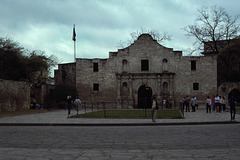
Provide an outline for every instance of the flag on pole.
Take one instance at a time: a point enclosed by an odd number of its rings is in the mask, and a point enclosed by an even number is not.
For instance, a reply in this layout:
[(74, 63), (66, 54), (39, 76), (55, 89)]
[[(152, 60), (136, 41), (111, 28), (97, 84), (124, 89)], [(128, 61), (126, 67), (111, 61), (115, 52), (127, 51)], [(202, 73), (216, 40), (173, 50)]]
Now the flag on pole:
[(72, 40), (75, 41), (76, 41), (76, 34), (75, 30), (75, 26), (74, 24), (73, 31), (73, 35)]

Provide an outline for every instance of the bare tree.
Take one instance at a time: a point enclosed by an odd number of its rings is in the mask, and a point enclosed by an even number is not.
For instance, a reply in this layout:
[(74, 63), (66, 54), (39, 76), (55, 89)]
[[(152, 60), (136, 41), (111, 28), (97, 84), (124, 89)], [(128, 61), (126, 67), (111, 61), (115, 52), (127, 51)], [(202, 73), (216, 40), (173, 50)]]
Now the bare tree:
[(152, 36), (153, 39), (157, 41), (157, 42), (162, 44), (166, 41), (170, 41), (172, 40), (172, 36), (165, 32), (163, 33), (159, 33), (158, 31), (154, 30), (148, 30), (141, 28), (141, 29), (139, 32), (138, 30), (135, 32), (130, 33), (130, 37), (131, 37), (129, 40), (125, 41), (120, 41), (118, 47), (122, 48), (126, 48), (125, 47), (130, 45), (136, 41), (138, 37), (142, 34), (146, 33)]
[[(229, 41), (232, 39), (237, 37), (239, 33), (240, 29), (239, 25), (237, 21), (238, 21), (239, 16), (231, 17), (224, 9), (224, 8), (216, 6), (213, 6), (209, 8), (205, 6), (204, 6), (200, 9), (198, 9), (199, 15), (196, 19), (194, 25), (189, 25), (184, 28), (184, 32), (185, 30), (187, 32), (187, 36), (192, 37), (193, 37), (197, 40), (193, 43), (197, 50), (201, 49), (202, 51), (204, 43), (212, 52), (219, 53), (219, 48), (222, 48), (220, 47), (218, 42), (223, 40), (227, 42), (227, 45), (229, 45)], [(212, 43), (207, 43), (210, 42)]]

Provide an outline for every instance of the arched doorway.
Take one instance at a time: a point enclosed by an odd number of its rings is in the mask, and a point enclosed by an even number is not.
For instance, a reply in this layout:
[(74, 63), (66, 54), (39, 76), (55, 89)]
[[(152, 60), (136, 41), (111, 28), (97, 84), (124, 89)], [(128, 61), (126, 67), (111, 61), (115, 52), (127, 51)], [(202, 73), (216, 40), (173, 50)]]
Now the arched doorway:
[(237, 89), (233, 89), (228, 95), (228, 99), (230, 99), (232, 95), (235, 97), (236, 97), (238, 103), (239, 101), (240, 103), (240, 91)]
[(151, 108), (151, 103), (152, 91), (151, 87), (150, 87), (147, 85), (142, 85), (138, 90), (138, 108)]

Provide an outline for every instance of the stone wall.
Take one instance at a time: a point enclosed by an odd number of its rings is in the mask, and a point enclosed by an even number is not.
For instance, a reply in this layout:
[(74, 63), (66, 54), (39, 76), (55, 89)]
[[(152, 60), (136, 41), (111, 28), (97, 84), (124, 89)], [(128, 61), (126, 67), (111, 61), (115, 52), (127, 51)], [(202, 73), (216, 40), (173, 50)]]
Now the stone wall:
[[(79, 97), (84, 101), (102, 102), (105, 101), (115, 101), (116, 95), (116, 79), (114, 63), (109, 59), (77, 59), (76, 66), (76, 87), (78, 94)], [(99, 86), (99, 91), (94, 91), (94, 84)], [(97, 71), (93, 71), (94, 68), (93, 63), (97, 64)]]
[(0, 83), (0, 111), (15, 111), (29, 109), (30, 103), (30, 85), (24, 82), (11, 81), (7, 80), (2, 80), (1, 78)]
[[(190, 96), (197, 96), (198, 100), (203, 103), (205, 103), (205, 99), (209, 96), (217, 94), (217, 57), (215, 56), (183, 56), (178, 60), (174, 62), (177, 67), (175, 71), (176, 75), (174, 81), (175, 91), (175, 95), (176, 99), (180, 100), (182, 97), (187, 95)], [(196, 70), (191, 70), (191, 61), (195, 61), (196, 63)], [(193, 83), (198, 83), (199, 87), (199, 90), (194, 90), (193, 87)]]
[[(113, 102), (117, 108), (134, 108), (138, 107), (139, 99), (139, 91), (142, 86), (146, 85), (150, 87), (153, 95), (156, 95), (160, 103), (164, 97), (165, 98), (173, 100), (175, 104), (178, 104), (183, 97), (187, 95), (192, 96), (197, 96), (199, 102), (204, 103), (206, 97), (217, 93), (217, 60), (215, 55), (207, 56), (182, 56), (182, 51), (175, 51), (171, 48), (164, 47), (155, 40), (148, 34), (142, 34), (133, 44), (123, 49), (119, 49), (118, 51), (109, 53), (109, 58), (105, 59), (82, 59), (80, 58), (76, 59), (75, 76), (76, 89), (80, 98), (84, 101), (89, 102)], [(55, 78), (60, 80), (56, 81), (56, 85), (63, 84), (64, 83), (62, 73), (68, 73), (69, 78), (74, 78), (73, 68), (69, 69), (74, 65), (70, 63), (68, 66), (60, 65)], [(146, 60), (148, 64), (148, 69), (146, 70), (142, 69), (142, 63)], [(196, 68), (192, 71), (192, 60), (196, 63)], [(98, 91), (94, 91), (94, 84), (98, 84)], [(194, 89), (193, 84), (198, 84), (198, 89)], [(75, 82), (73, 80), (69, 80), (66, 84)], [(97, 63), (97, 71), (94, 71), (94, 67)]]
[[(230, 95), (229, 95), (231, 91), (235, 90), (235, 89), (239, 91), (240, 91), (240, 82), (225, 82), (221, 84), (220, 85), (218, 88), (218, 92), (219, 96), (220, 96), (224, 97), (223, 96), (227, 99), (228, 99)], [(240, 95), (236, 95), (239, 97), (240, 97)]]
[(75, 87), (76, 83), (76, 63), (67, 63), (65, 64), (59, 64), (58, 66), (58, 70), (55, 70), (54, 73), (54, 78), (55, 84), (60, 85), (70, 86)]

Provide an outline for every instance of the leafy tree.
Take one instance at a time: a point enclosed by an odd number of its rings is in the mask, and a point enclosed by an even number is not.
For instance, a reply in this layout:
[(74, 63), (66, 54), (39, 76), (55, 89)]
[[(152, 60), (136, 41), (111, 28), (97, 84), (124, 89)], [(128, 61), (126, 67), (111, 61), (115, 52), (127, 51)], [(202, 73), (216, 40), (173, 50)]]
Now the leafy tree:
[(221, 50), (218, 55), (218, 80), (219, 84), (222, 82), (239, 82), (240, 80), (240, 41), (239, 39), (232, 40), (233, 42), (228, 46)]
[(24, 50), (22, 47), (20, 47), (18, 43), (12, 41), (11, 39), (7, 38), (0, 38), (0, 78), (2, 79), (15, 80), (19, 80), (23, 77), (25, 77), (25, 70), (27, 66), (26, 65), (26, 58), (23, 56)]
[[(203, 45), (209, 45), (206, 47), (211, 48), (212, 52), (219, 53), (219, 46), (218, 41), (225, 40), (229, 42), (232, 39), (238, 36), (240, 29), (239, 23), (237, 22), (239, 17), (240, 16), (231, 17), (222, 7), (214, 6), (213, 6), (209, 8), (205, 6), (201, 7), (203, 8), (198, 9), (199, 15), (196, 19), (194, 25), (189, 25), (184, 28), (184, 29), (189, 37), (193, 37), (197, 40), (194, 42), (195, 50), (203, 50)], [(213, 42), (211, 43), (205, 43), (207, 42)]]
[(33, 51), (28, 55), (27, 60), (27, 65), (29, 66), (27, 69), (27, 77), (28, 81), (34, 82), (32, 81), (39, 81), (43, 80), (40, 78), (44, 77), (47, 77), (50, 72), (49, 71), (51, 67), (56, 65), (57, 64), (56, 57), (52, 56), (54, 55), (48, 56), (50, 57), (45, 56), (45, 52), (41, 51)]
[(0, 38), (0, 79), (3, 79), (19, 81), (26, 81), (35, 83), (40, 80), (39, 79), (45, 72), (47, 78), (47, 76), (48, 72), (51, 67), (57, 64), (56, 58), (52, 55), (52, 56), (47, 57), (43, 51), (35, 51), (29, 52), (27, 51), (16, 42), (9, 38)]

